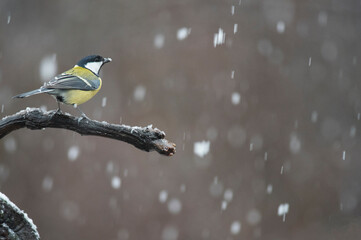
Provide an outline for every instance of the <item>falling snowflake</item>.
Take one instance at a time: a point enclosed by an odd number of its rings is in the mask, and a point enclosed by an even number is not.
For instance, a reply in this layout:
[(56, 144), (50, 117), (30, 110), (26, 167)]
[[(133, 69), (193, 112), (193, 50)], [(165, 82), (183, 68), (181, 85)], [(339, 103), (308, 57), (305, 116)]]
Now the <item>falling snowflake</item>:
[(202, 158), (207, 154), (208, 154), (208, 153), (210, 149), (210, 142), (208, 141), (203, 141), (199, 142), (195, 142), (194, 145), (194, 153), (198, 156)]
[(74, 161), (78, 158), (80, 151), (78, 146), (73, 146), (69, 148), (68, 153), (68, 158), (70, 161)]
[(225, 43), (225, 35), (226, 35), (221, 27), (220, 29), (219, 27), (218, 33), (214, 34), (214, 47), (218, 46), (216, 45), (221, 45)]
[(191, 32), (191, 29), (189, 28), (184, 27), (179, 29), (178, 28), (177, 35), (177, 39), (181, 41), (182, 40), (183, 40), (188, 37), (188, 36)]
[(241, 229), (241, 225), (240, 221), (235, 221), (231, 224), (230, 231), (232, 235), (236, 235), (240, 233)]
[(285, 204), (280, 204), (278, 208), (278, 216), (283, 216), (283, 221), (285, 221), (285, 216), (289, 211), (289, 204), (287, 203), (283, 203)]

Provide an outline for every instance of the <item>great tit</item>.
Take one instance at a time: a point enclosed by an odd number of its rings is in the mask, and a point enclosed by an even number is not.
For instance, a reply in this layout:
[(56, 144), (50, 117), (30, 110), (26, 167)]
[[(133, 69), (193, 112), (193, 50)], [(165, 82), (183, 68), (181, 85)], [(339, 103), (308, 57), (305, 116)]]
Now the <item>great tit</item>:
[(72, 105), (81, 113), (83, 117), (88, 117), (79, 109), (78, 105), (84, 103), (92, 98), (100, 89), (102, 85), (102, 81), (99, 75), (99, 71), (104, 64), (112, 61), (112, 58), (104, 58), (98, 55), (91, 55), (80, 60), (74, 67), (67, 71), (58, 75), (53, 79), (48, 82), (44, 83), (44, 85), (38, 89), (14, 96), (13, 98), (23, 98), (42, 93), (46, 93), (52, 95), (57, 100), (58, 106), (57, 112), (61, 111), (60, 106), (60, 102), (67, 104)]

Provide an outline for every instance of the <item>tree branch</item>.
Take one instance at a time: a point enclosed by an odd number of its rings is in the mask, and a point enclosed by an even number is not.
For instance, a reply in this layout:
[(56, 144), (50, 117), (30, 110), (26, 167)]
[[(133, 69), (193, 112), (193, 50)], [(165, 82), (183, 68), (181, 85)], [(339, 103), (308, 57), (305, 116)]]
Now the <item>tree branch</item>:
[(36, 227), (31, 219), (21, 210), (13, 203), (6, 196), (0, 192), (0, 239), (13, 240), (39, 240), (40, 238)]
[(33, 130), (37, 130), (47, 128), (61, 128), (71, 130), (83, 135), (92, 135), (115, 139), (126, 142), (140, 149), (148, 152), (154, 150), (163, 155), (172, 156), (175, 152), (175, 144), (167, 141), (165, 138), (165, 133), (156, 128), (154, 130), (151, 125), (146, 127), (133, 127), (125, 125), (111, 124), (88, 119), (81, 117), (75, 117), (68, 114), (64, 114), (53, 111), (43, 111), (37, 108), (28, 108), (13, 115), (5, 117), (0, 120), (0, 139), (15, 130), (22, 128), (28, 128)]

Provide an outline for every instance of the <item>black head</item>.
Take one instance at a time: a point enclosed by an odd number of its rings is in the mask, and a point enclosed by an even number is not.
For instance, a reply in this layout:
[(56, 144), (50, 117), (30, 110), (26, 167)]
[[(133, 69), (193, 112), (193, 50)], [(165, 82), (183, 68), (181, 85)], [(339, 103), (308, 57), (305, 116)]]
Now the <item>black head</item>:
[(112, 61), (112, 59), (110, 58), (103, 58), (102, 56), (96, 55), (90, 55), (80, 60), (77, 64), (78, 66), (86, 68), (90, 70), (96, 74), (99, 74), (99, 72), (101, 68), (103, 65), (104, 64)]

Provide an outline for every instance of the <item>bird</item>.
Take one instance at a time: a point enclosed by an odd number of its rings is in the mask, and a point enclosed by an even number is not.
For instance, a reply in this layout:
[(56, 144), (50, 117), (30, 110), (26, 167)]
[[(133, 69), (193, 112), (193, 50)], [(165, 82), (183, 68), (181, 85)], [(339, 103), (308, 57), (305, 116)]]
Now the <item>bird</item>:
[(46, 93), (52, 96), (56, 99), (58, 106), (56, 113), (61, 112), (60, 103), (72, 105), (80, 112), (83, 117), (90, 119), (80, 109), (78, 105), (85, 103), (89, 100), (101, 89), (102, 81), (98, 74), (104, 64), (112, 61), (112, 58), (107, 58), (97, 55), (91, 55), (81, 59), (74, 67), (56, 76), (38, 89), (26, 92), (12, 97), (15, 98), (24, 98), (42, 93)]

